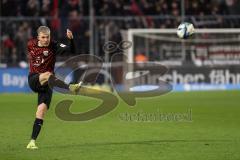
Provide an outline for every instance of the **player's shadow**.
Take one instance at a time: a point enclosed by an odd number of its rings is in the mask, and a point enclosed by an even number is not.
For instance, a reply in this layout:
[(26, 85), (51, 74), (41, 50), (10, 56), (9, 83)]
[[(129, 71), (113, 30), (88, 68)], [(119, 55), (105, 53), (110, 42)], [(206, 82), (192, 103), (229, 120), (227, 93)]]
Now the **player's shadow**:
[(102, 146), (119, 145), (166, 145), (166, 143), (203, 143), (203, 145), (209, 145), (211, 143), (222, 143), (237, 142), (234, 140), (229, 140), (225, 139), (219, 140), (207, 139), (203, 139), (201, 140), (156, 140), (140, 141), (122, 142), (107, 142), (91, 143), (73, 144), (64, 145), (56, 146), (57, 145), (50, 147), (52, 146), (47, 146), (50, 148), (54, 147), (55, 148), (61, 148), (78, 147), (85, 147), (98, 146)]

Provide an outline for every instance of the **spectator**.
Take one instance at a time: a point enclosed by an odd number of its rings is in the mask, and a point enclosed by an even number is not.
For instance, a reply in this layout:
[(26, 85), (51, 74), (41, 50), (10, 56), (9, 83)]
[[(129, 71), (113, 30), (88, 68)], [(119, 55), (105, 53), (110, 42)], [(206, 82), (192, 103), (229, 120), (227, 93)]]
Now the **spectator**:
[(1, 0), (0, 4), (1, 10), (1, 16), (16, 16), (19, 9), (17, 4), (19, 3), (18, 0)]
[(55, 8), (53, 8), (53, 2), (52, 2), (49, 0), (42, 0), (42, 2), (40, 10), (40, 16), (46, 16), (53, 15), (55, 14), (51, 12), (55, 12)]
[[(4, 54), (11, 55), (5, 58), (12, 59), (8, 61), (13, 61), (25, 59), (25, 51), (24, 44), (27, 40), (29, 38), (35, 34), (34, 30), (41, 24), (48, 25), (51, 27), (53, 36), (61, 39), (65, 34), (64, 30), (68, 27), (74, 31), (81, 53), (88, 53), (89, 49), (89, 40), (90, 36), (88, 19), (81, 18), (85, 15), (89, 15), (89, 0), (1, 0), (1, 16), (5, 17), (10, 16), (26, 16), (31, 17), (38, 16), (42, 17), (35, 20), (20, 21), (13, 19), (8, 19), (1, 22), (1, 50)], [(121, 19), (116, 18), (115, 20), (105, 19), (106, 20), (96, 18), (94, 22), (94, 36), (100, 41), (95, 41), (97, 50), (97, 52), (101, 52), (101, 46), (105, 40), (105, 29), (108, 24), (111, 31), (109, 39), (116, 41), (121, 41), (122, 38), (119, 30), (131, 28), (176, 28), (181, 21), (181, 0), (99, 0), (97, 1), (93, 1), (95, 16), (102, 16), (125, 16)], [(240, 14), (240, 1), (232, 0), (185, 0), (186, 16), (193, 16), (197, 22), (204, 22), (201, 27), (240, 27), (239, 19), (223, 19), (221, 15), (229, 14), (233, 15)], [(209, 24), (209, 18), (206, 22), (206, 15), (211, 15), (213, 23)], [(155, 15), (160, 17), (152, 17), (149, 15)], [(103, 53), (98, 53), (98, 55), (103, 55)], [(156, 51), (151, 51), (155, 54), (156, 54)]]
[(6, 63), (16, 63), (16, 59), (17, 57), (16, 53), (16, 49), (15, 45), (13, 41), (9, 36), (5, 35), (4, 37), (3, 35), (3, 45), (4, 51), (3, 49), (4, 55), (4, 56)]
[(18, 55), (17, 57), (18, 61), (26, 61), (27, 46), (27, 42), (31, 37), (31, 28), (28, 24), (27, 22), (23, 22), (23, 23), (18, 29), (17, 34), (16, 32), (16, 37), (15, 44), (17, 49), (16, 54)]
[(26, 11), (25, 16), (39, 16), (40, 9), (40, 5), (38, 1), (36, 0), (28, 0), (26, 8)]
[(145, 54), (141, 53), (137, 53), (135, 56), (135, 62), (139, 62), (137, 63), (142, 62), (147, 62), (148, 60), (147, 56)]

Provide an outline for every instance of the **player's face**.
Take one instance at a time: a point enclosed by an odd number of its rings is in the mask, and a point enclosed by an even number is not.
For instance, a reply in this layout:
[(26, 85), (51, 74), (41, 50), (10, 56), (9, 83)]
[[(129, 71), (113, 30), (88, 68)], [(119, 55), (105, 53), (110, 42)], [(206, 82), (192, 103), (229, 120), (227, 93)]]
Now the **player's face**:
[(38, 36), (38, 40), (41, 46), (48, 46), (50, 42), (50, 34), (40, 32)]

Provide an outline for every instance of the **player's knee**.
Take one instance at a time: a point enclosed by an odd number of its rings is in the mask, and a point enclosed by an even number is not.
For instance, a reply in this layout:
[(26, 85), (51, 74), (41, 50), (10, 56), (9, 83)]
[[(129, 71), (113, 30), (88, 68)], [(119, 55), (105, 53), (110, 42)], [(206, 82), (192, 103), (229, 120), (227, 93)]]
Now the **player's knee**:
[(45, 114), (45, 112), (40, 110), (39, 109), (36, 113), (36, 117), (40, 119), (43, 119)]
[(49, 77), (53, 74), (50, 72), (45, 72), (45, 78), (48, 79), (49, 79)]
[(36, 117), (39, 118), (43, 119), (44, 116), (47, 110), (47, 108), (46, 104), (43, 103), (39, 105), (36, 113)]
[(41, 80), (44, 81), (48, 80), (49, 78), (52, 74), (51, 72), (44, 72), (46, 73), (42, 73), (41, 76)]
[(44, 114), (46, 111), (46, 109), (44, 108), (38, 108), (37, 113), (42, 114)]
[(45, 74), (49, 76), (53, 74), (50, 72), (45, 72)]

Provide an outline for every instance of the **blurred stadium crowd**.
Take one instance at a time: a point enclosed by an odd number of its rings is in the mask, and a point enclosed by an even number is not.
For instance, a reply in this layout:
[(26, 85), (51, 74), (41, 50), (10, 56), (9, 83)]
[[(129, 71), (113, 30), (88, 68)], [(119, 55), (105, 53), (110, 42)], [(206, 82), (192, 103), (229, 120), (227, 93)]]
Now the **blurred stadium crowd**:
[[(89, 0), (1, 0), (1, 10), (2, 8), (1, 16), (54, 16), (56, 13), (60, 16), (69, 16), (70, 12), (75, 11), (81, 16), (85, 16), (89, 15)], [(181, 0), (99, 0), (97, 1), (93, 1), (94, 5), (95, 15), (100, 16), (119, 16), (142, 15), (179, 15), (181, 8)], [(237, 14), (240, 12), (239, 10), (238, 1), (234, 0), (185, 0), (185, 9), (186, 15), (201, 15), (224, 14)]]
[[(74, 34), (78, 53), (89, 53), (89, 39), (90, 35), (89, 30), (89, 0), (1, 0), (0, 16), (1, 30), (0, 63), (6, 63), (14, 65), (18, 64), (19, 61), (26, 61), (26, 50), (27, 40), (37, 35), (35, 34), (36, 28), (40, 25), (48, 25), (52, 30), (53, 37), (61, 41), (65, 41), (65, 31), (67, 27), (72, 30)], [(94, 21), (94, 44), (95, 48), (94, 53), (100, 56), (105, 56), (101, 48), (105, 40), (106, 28), (110, 30), (108, 40), (120, 41), (121, 37), (120, 30), (130, 28), (176, 28), (181, 21), (181, 0), (98, 0), (93, 1)], [(185, 0), (185, 6), (184, 4), (186, 18), (200, 28), (208, 27), (209, 28), (213, 27), (217, 28), (222, 27), (240, 27), (240, 23), (238, 15), (240, 14), (240, 1), (236, 0)]]

